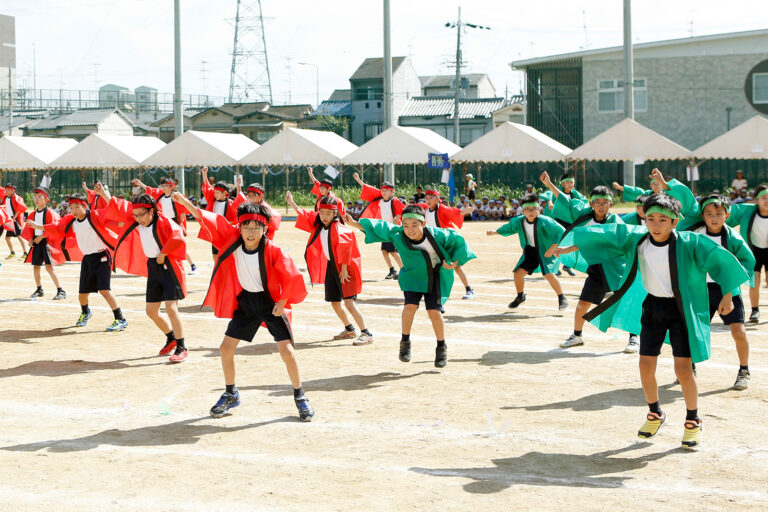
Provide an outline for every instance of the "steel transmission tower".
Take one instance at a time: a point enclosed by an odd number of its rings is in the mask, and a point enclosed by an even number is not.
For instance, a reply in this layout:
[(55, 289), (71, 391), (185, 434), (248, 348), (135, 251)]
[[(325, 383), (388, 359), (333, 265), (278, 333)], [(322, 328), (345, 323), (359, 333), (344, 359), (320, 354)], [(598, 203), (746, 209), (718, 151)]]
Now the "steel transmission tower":
[(264, 20), (262, 13), (261, 0), (237, 0), (236, 16), (234, 20), (234, 38), (228, 102), (237, 102), (268, 101), (272, 104), (272, 91), (264, 27)]

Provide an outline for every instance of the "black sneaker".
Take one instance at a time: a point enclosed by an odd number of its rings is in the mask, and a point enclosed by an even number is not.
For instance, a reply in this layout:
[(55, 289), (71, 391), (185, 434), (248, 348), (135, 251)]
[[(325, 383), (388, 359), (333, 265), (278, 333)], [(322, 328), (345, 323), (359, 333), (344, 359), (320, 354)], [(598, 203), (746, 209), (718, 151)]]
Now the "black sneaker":
[(54, 300), (65, 300), (67, 297), (66, 293), (62, 288), (60, 291), (59, 289), (53, 299)]
[(446, 366), (447, 362), (447, 347), (444, 345), (441, 346), (439, 344), (436, 348), (436, 355), (434, 363), (435, 367), (442, 368)]
[(410, 341), (401, 341), (400, 344), (399, 359), (403, 362), (410, 362), (411, 356), (411, 345)]
[(385, 279), (396, 279), (397, 277), (397, 272), (393, 269), (391, 269), (387, 275), (386, 274)]
[(303, 394), (299, 397), (294, 399), (296, 405), (298, 410), (299, 414), (300, 421), (307, 422), (311, 422), (315, 414), (314, 410), (310, 404), (308, 398)]
[(747, 323), (750, 324), (759, 324), (760, 314), (759, 310), (753, 310), (750, 315), (749, 319)]
[(241, 402), (240, 401), (239, 390), (236, 389), (234, 394), (224, 392), (216, 404), (211, 408), (210, 413), (211, 417), (216, 418), (222, 417), (232, 408), (239, 406)]
[(563, 270), (570, 276), (574, 276), (576, 275), (574, 271), (569, 267), (565, 266), (563, 266)]
[(42, 297), (44, 296), (44, 292), (42, 288), (38, 287), (30, 296), (30, 299), (33, 299), (38, 297)]
[(562, 297), (558, 297), (558, 310), (566, 310), (568, 307), (568, 303), (569, 305), (567, 298), (563, 295)]
[(526, 301), (527, 295), (524, 293), (520, 294), (518, 294), (516, 298), (507, 306), (510, 308), (516, 308), (521, 304)]

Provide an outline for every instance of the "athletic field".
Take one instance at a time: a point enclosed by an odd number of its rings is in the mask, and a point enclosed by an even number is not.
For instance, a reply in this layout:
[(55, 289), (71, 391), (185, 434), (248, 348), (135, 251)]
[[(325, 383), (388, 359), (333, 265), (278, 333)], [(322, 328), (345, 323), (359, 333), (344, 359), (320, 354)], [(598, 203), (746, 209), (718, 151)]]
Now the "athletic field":
[[(424, 307), (418, 312), (412, 336), (412, 363), (401, 363), (397, 357), (402, 296), (396, 282), (383, 280), (386, 270), (377, 244), (365, 246), (360, 232), (365, 285), (358, 304), (376, 339), (373, 345), (359, 347), (331, 339), (342, 327), (317, 285), (295, 310), (293, 327), (305, 391), (317, 413), (313, 423), (299, 423), (286, 370), (265, 328), (250, 345), (242, 342), (236, 358), (242, 405), (220, 420), (207, 415), (224, 388), (217, 350), (228, 322), (200, 309), (212, 268), (209, 245), (196, 238), (197, 224), (191, 223), (189, 245), (202, 270), (189, 278), (189, 295), (181, 307), (190, 358), (177, 366), (156, 355), (165, 338), (144, 313), (145, 278), (116, 274), (111, 283), (130, 326), (123, 333), (105, 333), (113, 317), (102, 297), (91, 296), (92, 318), (86, 328), (76, 328), (79, 263), (56, 268), (69, 296), (66, 301), (52, 302), (55, 289), (43, 270), (44, 299), (28, 300), (34, 288), (31, 266), (5, 260), (0, 271), (0, 407), (0, 511), (62, 511), (96, 510), (155, 511), (347, 510), (386, 511), (608, 510), (699, 511), (768, 509), (767, 374), (766, 324), (750, 328), (752, 385), (747, 391), (732, 391), (739, 363), (729, 331), (716, 318), (712, 340), (714, 358), (697, 366), (704, 442), (695, 453), (680, 449), (685, 408), (673, 373), (671, 351), (665, 346), (658, 371), (662, 404), (670, 419), (657, 437), (646, 443), (635, 436), (647, 409), (640, 387), (636, 355), (623, 354), (627, 334), (584, 327), (585, 346), (565, 351), (557, 347), (571, 332), (573, 311), (584, 276), (561, 278), (571, 306), (559, 313), (555, 294), (541, 276), (526, 281), (527, 301), (513, 313), (506, 307), (515, 295), (511, 272), (521, 252), (518, 237), (485, 237), (501, 223), (468, 223), (462, 231), (479, 257), (465, 267), (478, 298), (463, 302), (458, 278), (445, 312), (448, 366), (440, 371), (433, 366), (435, 340)], [(303, 256), (307, 236), (286, 220), (276, 238), (305, 271)]]

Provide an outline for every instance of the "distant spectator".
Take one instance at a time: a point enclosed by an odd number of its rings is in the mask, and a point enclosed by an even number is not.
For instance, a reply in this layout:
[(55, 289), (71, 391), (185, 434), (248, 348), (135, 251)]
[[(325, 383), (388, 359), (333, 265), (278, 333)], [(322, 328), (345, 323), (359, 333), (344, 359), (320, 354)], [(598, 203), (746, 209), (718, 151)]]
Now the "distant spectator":
[(419, 200), (423, 200), (425, 199), (425, 195), (421, 186), (417, 186), (416, 189), (415, 198), (417, 203)]
[(527, 184), (526, 187), (524, 195), (534, 194), (536, 193), (532, 184)]
[(466, 177), (467, 184), (466, 188), (467, 192), (467, 196), (470, 200), (474, 200), (477, 188), (477, 184), (474, 180), (473, 174), (467, 174)]
[(739, 198), (742, 199), (744, 203), (749, 203), (753, 202), (753, 198), (749, 192), (746, 188), (740, 189)]
[(729, 194), (729, 199), (732, 205), (733, 204), (738, 204), (738, 202), (744, 202), (742, 201), (737, 201), (739, 198), (739, 194), (735, 190), (731, 190)]
[(745, 178), (742, 170), (737, 170), (736, 174), (736, 178), (733, 179), (731, 186), (735, 191), (740, 193), (742, 189), (743, 190), (747, 188), (748, 184)]
[(351, 213), (353, 219), (358, 220), (364, 209), (363, 201), (359, 200), (355, 203), (354, 208)]
[(472, 215), (472, 221), (478, 221), (485, 220), (484, 208), (481, 200), (475, 200), (475, 210)]

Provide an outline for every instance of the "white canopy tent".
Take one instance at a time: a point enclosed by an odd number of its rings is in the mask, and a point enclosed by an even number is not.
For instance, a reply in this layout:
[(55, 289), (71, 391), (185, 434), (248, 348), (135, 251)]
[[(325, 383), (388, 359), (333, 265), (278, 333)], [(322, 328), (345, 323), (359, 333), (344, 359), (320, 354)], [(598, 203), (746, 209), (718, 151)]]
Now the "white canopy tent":
[(77, 141), (69, 138), (26, 137), (18, 136), (5, 136), (0, 139), (0, 170), (12, 170), (45, 169), (53, 161), (64, 153), (77, 145)]
[(691, 151), (629, 118), (626, 118), (572, 151), (567, 157), (571, 160), (596, 160), (619, 161), (658, 160), (690, 159), (692, 155)]
[(717, 158), (732, 159), (763, 159), (768, 158), (768, 119), (761, 116), (755, 116), (750, 119), (698, 148), (693, 153), (696, 158), (703, 159), (713, 159)]
[(554, 161), (563, 161), (571, 149), (542, 133), (532, 127), (510, 122), (505, 122), (468, 145), (450, 159), (456, 162), (477, 162), (500, 163)]
[(91, 134), (78, 144), (51, 162), (50, 167), (60, 169), (107, 169), (140, 167), (142, 161), (165, 146), (161, 140), (155, 137), (122, 136), (118, 135)]
[(142, 161), (142, 165), (149, 167), (162, 167), (207, 165), (218, 166), (225, 165), (232, 166), (237, 165), (244, 156), (260, 146), (244, 135), (189, 130), (163, 148)]
[(342, 163), (346, 165), (389, 164), (422, 164), (427, 163), (429, 153), (447, 153), (450, 157), (462, 149), (461, 148), (438, 134), (428, 129), (409, 127), (393, 126), (369, 141), (342, 159)]
[(339, 163), (344, 158), (359, 147), (340, 136), (332, 132), (292, 128), (288, 128), (273, 137), (241, 159), (239, 163), (243, 165), (286, 165), (297, 166), (320, 165), (330, 165)]

